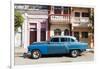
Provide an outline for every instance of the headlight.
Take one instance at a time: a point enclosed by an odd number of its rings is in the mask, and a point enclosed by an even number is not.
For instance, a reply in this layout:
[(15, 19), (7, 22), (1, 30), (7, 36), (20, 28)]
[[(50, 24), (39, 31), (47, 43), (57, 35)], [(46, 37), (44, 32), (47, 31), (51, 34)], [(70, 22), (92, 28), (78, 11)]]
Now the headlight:
[(28, 51), (30, 51), (30, 46), (28, 46)]

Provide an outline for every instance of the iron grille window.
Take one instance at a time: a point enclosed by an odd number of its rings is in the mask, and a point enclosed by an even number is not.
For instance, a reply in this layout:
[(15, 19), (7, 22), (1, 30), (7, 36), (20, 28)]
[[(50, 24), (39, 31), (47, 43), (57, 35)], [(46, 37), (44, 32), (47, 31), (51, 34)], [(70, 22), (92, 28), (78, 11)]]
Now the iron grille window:
[(80, 17), (80, 12), (75, 12), (75, 17)]
[(82, 15), (82, 17), (89, 17), (89, 13), (83, 12)]
[(68, 7), (64, 7), (63, 13), (66, 14), (70, 14), (71, 13), (71, 9)]
[(88, 38), (88, 32), (82, 32), (82, 38)]
[(61, 7), (57, 6), (55, 6), (54, 9), (54, 13), (57, 14), (61, 14), (61, 9), (62, 11)]
[(79, 42), (79, 32), (74, 32), (74, 35), (77, 39)]

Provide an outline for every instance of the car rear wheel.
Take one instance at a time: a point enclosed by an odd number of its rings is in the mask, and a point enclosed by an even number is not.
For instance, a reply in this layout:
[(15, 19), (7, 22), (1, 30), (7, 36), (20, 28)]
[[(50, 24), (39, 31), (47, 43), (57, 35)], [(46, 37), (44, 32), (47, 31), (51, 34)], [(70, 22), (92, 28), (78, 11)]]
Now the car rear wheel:
[(32, 54), (31, 52), (31, 56), (33, 59), (37, 59), (41, 57), (41, 54), (39, 50), (33, 50)]
[(79, 55), (79, 51), (77, 50), (71, 50), (70, 52), (70, 56), (73, 57), (77, 57)]

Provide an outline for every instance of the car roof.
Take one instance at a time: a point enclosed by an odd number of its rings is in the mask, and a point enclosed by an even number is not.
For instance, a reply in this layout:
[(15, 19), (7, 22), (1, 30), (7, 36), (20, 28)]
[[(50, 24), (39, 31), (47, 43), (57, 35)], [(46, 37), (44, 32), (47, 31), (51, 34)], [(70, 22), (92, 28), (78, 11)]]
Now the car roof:
[(77, 39), (73, 36), (53, 36), (50, 38), (57, 38), (55, 37), (62, 38), (67, 38), (65, 37), (75, 39)]

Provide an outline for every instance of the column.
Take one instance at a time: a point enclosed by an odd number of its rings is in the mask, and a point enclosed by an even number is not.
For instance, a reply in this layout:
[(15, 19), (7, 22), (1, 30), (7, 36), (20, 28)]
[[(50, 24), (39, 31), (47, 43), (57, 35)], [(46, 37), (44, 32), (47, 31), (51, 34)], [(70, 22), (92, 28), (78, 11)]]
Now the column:
[(27, 33), (27, 26), (28, 22), (27, 18), (28, 16), (26, 12), (24, 15), (24, 22), (22, 28), (22, 46), (25, 48), (27, 48), (28, 44)]
[(62, 6), (61, 8), (61, 14), (63, 14), (63, 12), (64, 8)]
[(74, 31), (72, 29), (72, 36), (74, 36)]
[(64, 36), (64, 30), (61, 31), (61, 36)]
[(54, 14), (54, 6), (51, 6), (51, 11), (50, 9), (51, 13), (49, 14)]
[(82, 32), (79, 32), (79, 41), (83, 40), (82, 39)]
[(48, 21), (46, 19), (46, 40), (48, 40)]
[(27, 42), (28, 42), (27, 44), (29, 47), (30, 43), (30, 25), (28, 21), (27, 26)]
[(41, 34), (40, 31), (41, 33), (41, 23), (39, 22), (37, 22), (37, 42), (40, 42), (41, 35), (40, 37)]
[(72, 25), (72, 36), (74, 36), (74, 27)]
[(50, 21), (50, 16), (48, 14), (48, 19), (47, 24), (48, 22), (47, 26), (48, 24), (47, 28), (48, 26), (48, 31), (47, 36), (48, 34), (47, 39), (50, 39), (50, 26), (51, 28)]

